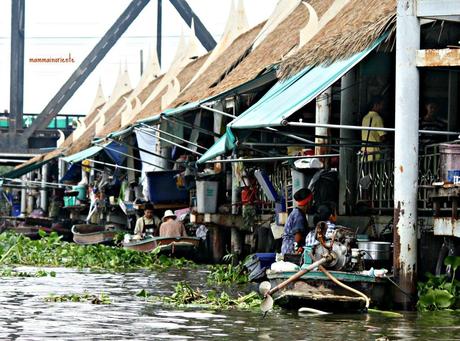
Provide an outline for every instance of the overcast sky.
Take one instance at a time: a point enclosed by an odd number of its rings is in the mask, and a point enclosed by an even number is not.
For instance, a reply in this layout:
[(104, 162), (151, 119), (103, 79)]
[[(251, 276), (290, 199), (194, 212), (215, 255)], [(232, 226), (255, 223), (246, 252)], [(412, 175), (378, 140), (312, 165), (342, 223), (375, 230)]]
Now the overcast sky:
[[(129, 4), (131, 0), (26, 0), (26, 20), (24, 98), (24, 113), (39, 113), (59, 89), (107, 30)], [(141, 13), (63, 109), (60, 114), (87, 114), (94, 98), (99, 79), (101, 80), (105, 96), (109, 96), (113, 89), (120, 65), (127, 65), (133, 88), (137, 84), (140, 74), (140, 50), (144, 50), (144, 65), (150, 48), (155, 48), (156, 20), (156, 0), (151, 0)], [(0, 0), (0, 110), (9, 109), (10, 47), (11, 0)], [(217, 42), (220, 38), (226, 23), (231, 0), (188, 0), (189, 5), (198, 15)], [(169, 1), (163, 0), (163, 38), (162, 69), (166, 70), (173, 57), (181, 32), (188, 36), (190, 31)], [(244, 0), (249, 23), (251, 27), (268, 18), (278, 0)], [(28, 58), (53, 57), (66, 57), (70, 54), (76, 63), (31, 63)]]

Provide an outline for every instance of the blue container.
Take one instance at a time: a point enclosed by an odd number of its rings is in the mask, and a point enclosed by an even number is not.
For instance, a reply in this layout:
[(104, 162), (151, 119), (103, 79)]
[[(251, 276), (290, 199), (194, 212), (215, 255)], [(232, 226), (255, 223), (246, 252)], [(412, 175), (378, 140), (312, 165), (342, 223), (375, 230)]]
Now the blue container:
[(270, 268), (271, 264), (275, 262), (276, 260), (276, 254), (274, 253), (256, 253), (255, 256), (259, 259), (261, 267), (263, 268), (268, 267), (266, 268)]
[(157, 171), (155, 172), (147, 172), (147, 176), (149, 199), (152, 203), (156, 204), (163, 203), (188, 203), (189, 199), (189, 191), (185, 189), (178, 189), (176, 185), (176, 181), (175, 176), (179, 174), (179, 171)]
[(448, 170), (448, 182), (452, 182), (454, 184), (459, 184), (460, 182), (460, 170)]
[(14, 217), (20, 216), (21, 212), (20, 203), (16, 203), (12, 205), (12, 208), (11, 215)]

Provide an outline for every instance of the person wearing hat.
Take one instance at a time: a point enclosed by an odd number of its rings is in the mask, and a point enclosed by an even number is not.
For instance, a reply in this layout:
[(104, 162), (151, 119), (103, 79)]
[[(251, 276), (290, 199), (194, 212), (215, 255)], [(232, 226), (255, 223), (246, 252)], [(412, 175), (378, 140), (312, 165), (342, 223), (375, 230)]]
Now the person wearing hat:
[(159, 236), (162, 237), (188, 237), (184, 226), (181, 222), (176, 220), (176, 215), (170, 210), (166, 210), (162, 219), (163, 223), (160, 225), (160, 229)]
[(137, 219), (134, 231), (135, 237), (137, 239), (141, 239), (147, 234), (154, 235), (157, 228), (160, 222), (160, 219), (154, 215), (153, 205), (149, 203), (144, 205), (144, 215)]
[(282, 243), (281, 252), (283, 255), (288, 254), (295, 254), (295, 235), (298, 234), (306, 235), (308, 227), (308, 223), (306, 218), (306, 214), (311, 204), (313, 198), (313, 194), (308, 188), (303, 188), (294, 193), (294, 199), (296, 206), (289, 215), (285, 224), (284, 232), (282, 236)]

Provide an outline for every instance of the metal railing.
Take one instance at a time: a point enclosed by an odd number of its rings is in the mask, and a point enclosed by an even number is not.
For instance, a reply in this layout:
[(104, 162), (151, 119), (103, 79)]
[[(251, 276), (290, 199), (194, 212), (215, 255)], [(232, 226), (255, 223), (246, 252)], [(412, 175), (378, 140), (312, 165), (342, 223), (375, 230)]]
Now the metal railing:
[[(86, 116), (82, 115), (60, 115), (53, 118), (46, 129), (52, 129), (71, 130), (75, 129), (77, 119)], [(23, 114), (23, 128), (29, 127), (38, 116), (40, 114)], [(0, 128), (9, 128), (9, 123), (7, 116), (0, 116)]]
[[(358, 158), (357, 191), (357, 203), (365, 203), (371, 208), (382, 213), (393, 209), (394, 205), (394, 151), (390, 149), (380, 151), (380, 159), (376, 160), (367, 160), (360, 155)], [(429, 189), (434, 181), (439, 180), (440, 160), (439, 144), (432, 144), (420, 148), (419, 162), (418, 201), (418, 207), (420, 211), (432, 211), (428, 196)]]

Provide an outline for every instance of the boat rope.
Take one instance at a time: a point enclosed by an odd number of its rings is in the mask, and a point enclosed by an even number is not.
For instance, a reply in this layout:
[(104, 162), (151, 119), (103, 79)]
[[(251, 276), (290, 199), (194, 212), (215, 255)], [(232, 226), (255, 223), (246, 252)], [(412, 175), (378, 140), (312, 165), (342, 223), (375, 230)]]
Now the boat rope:
[(347, 290), (354, 293), (363, 298), (366, 302), (366, 309), (368, 309), (370, 304), (370, 299), (363, 293), (351, 287), (346, 285), (339, 280), (335, 277), (321, 265), (317, 267), (331, 280), (338, 285)]
[(384, 278), (385, 278), (392, 284), (397, 288), (404, 294), (410, 298), (412, 299), (414, 295), (413, 295), (409, 293), (408, 293), (403, 289), (395, 282), (389, 277), (388, 276), (384, 276)]

